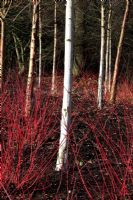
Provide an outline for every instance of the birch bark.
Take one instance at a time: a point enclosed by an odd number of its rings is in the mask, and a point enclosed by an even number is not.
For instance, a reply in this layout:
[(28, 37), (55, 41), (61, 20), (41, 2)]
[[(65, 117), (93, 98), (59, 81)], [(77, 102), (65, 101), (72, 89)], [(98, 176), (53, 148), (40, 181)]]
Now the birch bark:
[(33, 8), (32, 23), (31, 41), (30, 46), (30, 53), (29, 68), (27, 83), (26, 94), (25, 110), (25, 115), (26, 117), (29, 116), (31, 108), (31, 95), (32, 91), (33, 77), (33, 68), (35, 53), (35, 35), (36, 31), (37, 19), (37, 7), (39, 3), (39, 1), (35, 0), (32, 1), (33, 5)]
[(109, 91), (110, 91), (111, 73), (111, 2), (109, 2), (109, 9), (108, 16), (107, 29), (107, 33), (106, 48), (106, 58), (105, 60), (106, 62), (105, 65), (106, 63), (105, 68), (105, 96), (108, 90)]
[(71, 94), (72, 80), (72, 76), (73, 56), (73, 0), (67, 0), (66, 5), (66, 10), (65, 29), (65, 51), (64, 70), (64, 81), (63, 100), (62, 109), (61, 128), (58, 155), (56, 165), (56, 171), (60, 171), (63, 167), (64, 166), (66, 167), (68, 155), (68, 135), (70, 126), (71, 110)]
[(97, 100), (98, 108), (100, 109), (102, 108), (103, 94), (103, 80), (104, 64), (104, 53), (105, 37), (105, 32), (104, 23), (105, 25), (104, 18), (104, 14), (105, 16), (104, 12), (105, 8), (104, 7), (104, 0), (101, 0), (101, 44), (100, 59), (100, 66), (99, 71), (98, 86), (98, 95)]

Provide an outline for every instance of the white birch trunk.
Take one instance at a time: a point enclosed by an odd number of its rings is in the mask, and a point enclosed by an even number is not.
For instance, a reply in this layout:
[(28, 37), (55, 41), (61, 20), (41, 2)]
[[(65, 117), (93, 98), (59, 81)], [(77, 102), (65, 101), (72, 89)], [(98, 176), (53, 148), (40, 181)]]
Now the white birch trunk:
[(110, 90), (111, 74), (111, 4), (110, 2), (109, 7), (108, 20), (107, 29), (107, 33), (106, 48), (106, 57), (105, 62), (106, 60), (105, 71), (105, 96), (108, 90), (109, 92)]
[(56, 61), (56, 57), (57, 43), (57, 2), (55, 1), (54, 16), (54, 46), (53, 59), (53, 63), (52, 78), (52, 84), (51, 91), (53, 95), (55, 92), (55, 75)]
[(67, 0), (66, 7), (66, 12), (65, 31), (65, 52), (64, 71), (64, 81), (63, 100), (62, 109), (61, 128), (58, 154), (55, 171), (59, 171), (63, 168), (63, 164), (65, 166), (67, 161), (68, 153), (68, 134), (70, 126), (71, 105), (71, 95), (72, 79), (72, 75), (73, 57), (73, 0)]
[(2, 91), (2, 86), (3, 72), (3, 60), (4, 46), (4, 20), (0, 18), (0, 26), (1, 24), (0, 29), (1, 27), (0, 32), (0, 91)]
[(30, 46), (30, 53), (29, 68), (27, 83), (26, 94), (25, 112), (25, 115), (26, 117), (29, 116), (31, 108), (31, 97), (32, 89), (33, 73), (33, 68), (35, 53), (35, 35), (36, 31), (37, 17), (37, 9), (38, 3), (37, 1), (33, 1), (33, 10), (32, 25), (31, 41)]
[(39, 4), (39, 70), (38, 85), (39, 89), (41, 85), (41, 81), (42, 67), (42, 26), (41, 11), (41, 4)]
[(102, 108), (103, 94), (103, 80), (104, 64), (104, 52), (105, 36), (105, 32), (104, 23), (105, 25), (104, 18), (104, 9), (105, 11), (104, 4), (104, 0), (101, 0), (101, 44), (100, 59), (100, 67), (99, 71), (98, 86), (98, 94), (97, 101), (99, 110), (100, 109)]

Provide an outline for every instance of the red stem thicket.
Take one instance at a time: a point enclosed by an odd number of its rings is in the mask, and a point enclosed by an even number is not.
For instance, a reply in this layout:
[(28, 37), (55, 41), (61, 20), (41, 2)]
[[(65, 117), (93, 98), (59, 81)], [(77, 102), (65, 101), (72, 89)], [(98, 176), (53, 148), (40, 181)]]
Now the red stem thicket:
[[(3, 91), (1, 97), (1, 113), (0, 160), (0, 165), (1, 169), (0, 176), (0, 191), (2, 195), (1, 199), (34, 199), (35, 195), (39, 199), (89, 199), (97, 200), (118, 199), (132, 199), (133, 194), (132, 187), (133, 182), (132, 177), (132, 161), (133, 139), (132, 135), (133, 129), (133, 121), (132, 117), (133, 111), (131, 102), (124, 101), (124, 94), (121, 103), (118, 95), (118, 103), (114, 106), (107, 105), (100, 112), (96, 107), (96, 98), (97, 82), (93, 76), (84, 75), (80, 80), (75, 79), (73, 83), (72, 98), (72, 118), (68, 141), (68, 148), (69, 152), (68, 161), (68, 168), (60, 173), (55, 172), (55, 166), (58, 148), (60, 129), (61, 109), (62, 95), (57, 92), (56, 96), (51, 95), (44, 82), (41, 89), (35, 89), (32, 98), (31, 115), (27, 118), (24, 117), (25, 107), (25, 82), (18, 77), (14, 80), (12, 76), (8, 78), (3, 87)], [(132, 97), (132, 87), (129, 88), (124, 81), (119, 94), (121, 96), (124, 91), (123, 87), (127, 86), (128, 95)], [(58, 90), (61, 91), (61, 85)]]

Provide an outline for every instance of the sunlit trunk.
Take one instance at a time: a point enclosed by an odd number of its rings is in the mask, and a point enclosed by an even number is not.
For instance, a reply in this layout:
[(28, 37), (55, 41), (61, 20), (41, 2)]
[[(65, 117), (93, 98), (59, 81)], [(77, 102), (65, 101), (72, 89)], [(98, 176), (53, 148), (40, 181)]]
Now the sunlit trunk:
[(108, 77), (108, 89), (109, 93), (111, 90), (111, 86), (112, 72), (112, 35), (111, 31), (112, 33), (111, 24), (111, 19), (110, 22), (110, 26), (109, 31), (110, 29), (109, 38), (109, 66), (108, 67), (109, 69), (108, 74), (109, 72)]
[(58, 158), (57, 156), (56, 168), (55, 170), (59, 171), (64, 167), (62, 166), (66, 167), (67, 160), (68, 156), (68, 136), (70, 125), (71, 107), (71, 95), (72, 79), (72, 75), (73, 57), (73, 0), (67, 0), (66, 7), (66, 11), (65, 30), (65, 52), (64, 71), (64, 81), (63, 100), (62, 109), (61, 124), (61, 128), (59, 145)]
[(0, 91), (2, 91), (2, 86), (3, 72), (3, 60), (4, 46), (4, 23), (3, 19), (0, 18)]
[(104, 0), (101, 0), (101, 44), (100, 59), (100, 66), (99, 71), (98, 86), (98, 94), (97, 101), (99, 110), (100, 109), (102, 108), (103, 94), (103, 81), (104, 65), (104, 53), (105, 37), (105, 32), (104, 23), (105, 25), (104, 18), (104, 9), (105, 11), (104, 4)]
[(110, 91), (111, 73), (111, 4), (110, 2), (108, 16), (107, 32), (106, 48), (106, 57), (105, 62), (106, 60), (105, 71), (105, 93), (106, 95), (107, 91)]
[(37, 19), (37, 11), (38, 1), (35, 1), (33, 0), (33, 9), (32, 24), (31, 40), (30, 47), (30, 53), (29, 68), (27, 83), (26, 94), (26, 98), (25, 111), (25, 115), (28, 116), (29, 116), (31, 108), (31, 96), (32, 90), (33, 74), (33, 68), (35, 53), (35, 35), (36, 31)]
[(116, 93), (117, 79), (119, 64), (122, 50), (122, 46), (124, 37), (126, 22), (128, 16), (129, 10), (129, 0), (126, 0), (126, 7), (123, 20), (121, 30), (119, 41), (117, 49), (117, 53), (115, 63), (113, 78), (112, 82), (111, 93), (110, 102), (113, 103), (115, 102)]
[(51, 90), (53, 94), (55, 91), (55, 75), (56, 61), (56, 57), (57, 43), (57, 2), (55, 1), (54, 16), (54, 46), (53, 59), (53, 63), (52, 78), (52, 87)]

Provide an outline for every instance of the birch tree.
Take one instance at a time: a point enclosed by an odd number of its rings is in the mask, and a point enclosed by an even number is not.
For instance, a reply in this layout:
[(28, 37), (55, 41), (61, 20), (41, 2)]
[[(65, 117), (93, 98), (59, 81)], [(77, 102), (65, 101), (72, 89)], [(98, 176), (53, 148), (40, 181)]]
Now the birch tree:
[(97, 101), (99, 110), (100, 109), (102, 108), (103, 92), (103, 81), (104, 65), (104, 53), (105, 37), (105, 32), (104, 23), (105, 25), (104, 17), (105, 13), (104, 0), (101, 0), (101, 44), (100, 59), (100, 66), (99, 70), (98, 85), (98, 94)]
[(5, 19), (11, 6), (12, 2), (12, 0), (2, 0), (2, 2), (0, 4), (0, 91), (2, 91), (2, 87), (3, 71), (3, 62), (4, 46), (4, 31), (5, 23)]
[(112, 4), (110, 0), (110, 15), (109, 20), (110, 18), (109, 23), (109, 51), (108, 66), (108, 88), (109, 94), (111, 90), (111, 86), (112, 74), (112, 33), (111, 22), (112, 8)]
[(54, 8), (54, 47), (53, 58), (53, 62), (52, 77), (52, 85), (51, 90), (53, 94), (55, 91), (55, 75), (56, 61), (56, 56), (57, 42), (57, 1), (55, 0), (54, 3), (55, 7)]
[(106, 57), (105, 62), (106, 60), (105, 71), (105, 94), (106, 94), (108, 90), (110, 93), (111, 81), (111, 15), (112, 9), (111, 0), (109, 2), (108, 20), (107, 21), (107, 33), (106, 48)]
[(39, 70), (38, 85), (39, 89), (41, 85), (41, 81), (42, 67), (42, 25), (41, 10), (41, 0), (40, 0), (39, 7)]
[(115, 63), (113, 77), (111, 91), (110, 102), (113, 103), (115, 102), (116, 93), (117, 79), (118, 72), (120, 59), (122, 50), (122, 46), (124, 38), (125, 28), (128, 15), (129, 11), (129, 0), (125, 0), (126, 4), (126, 6), (123, 20), (121, 30), (119, 41), (117, 49), (117, 53)]
[(38, 17), (37, 10), (38, 6), (40, 1), (38, 0), (32, 0), (33, 9), (32, 20), (32, 28), (31, 35), (30, 50), (29, 67), (28, 77), (27, 82), (26, 95), (25, 112), (26, 117), (29, 116), (31, 108), (31, 95), (32, 91), (33, 77), (33, 67), (34, 63), (35, 51), (35, 37), (37, 22), (37, 15)]
[(71, 106), (71, 94), (72, 80), (72, 76), (73, 56), (73, 0), (67, 0), (66, 3), (66, 8), (65, 27), (65, 47), (64, 74), (64, 81), (63, 100), (62, 109), (61, 124), (61, 128), (59, 146), (58, 155), (56, 163), (56, 171), (60, 171), (63, 167), (63, 165), (66, 166), (67, 159), (68, 155), (68, 135), (70, 126)]

